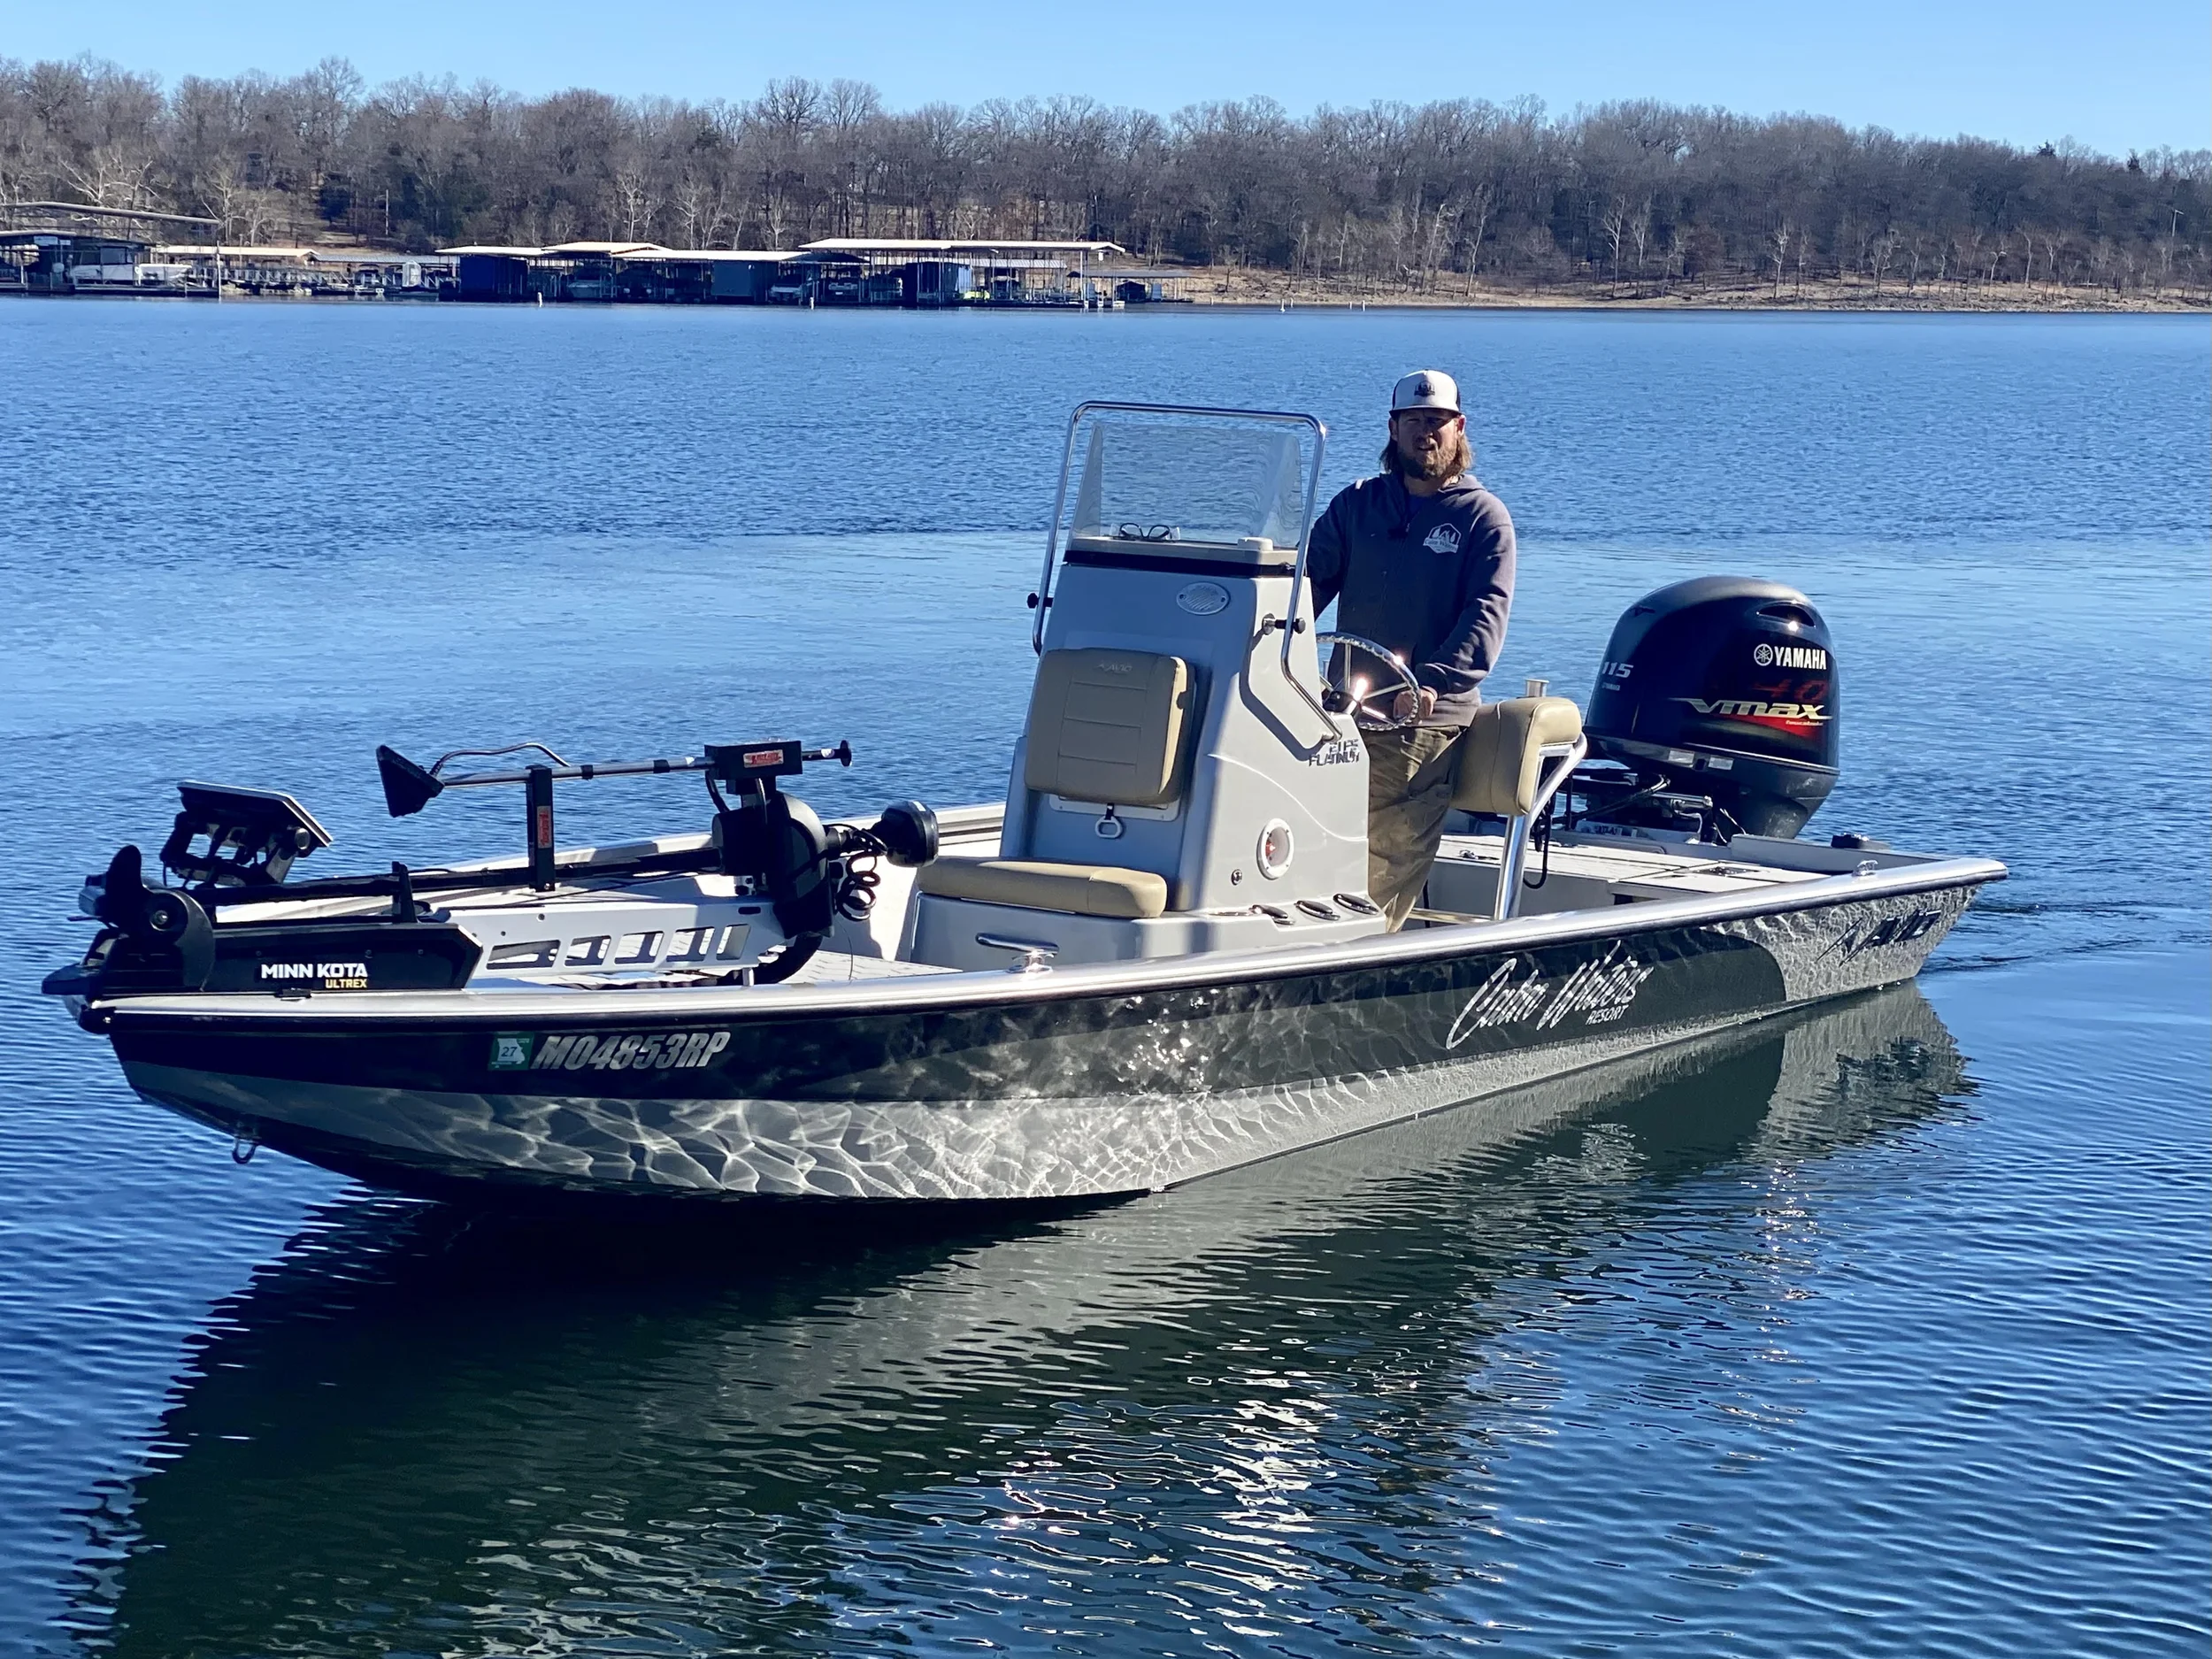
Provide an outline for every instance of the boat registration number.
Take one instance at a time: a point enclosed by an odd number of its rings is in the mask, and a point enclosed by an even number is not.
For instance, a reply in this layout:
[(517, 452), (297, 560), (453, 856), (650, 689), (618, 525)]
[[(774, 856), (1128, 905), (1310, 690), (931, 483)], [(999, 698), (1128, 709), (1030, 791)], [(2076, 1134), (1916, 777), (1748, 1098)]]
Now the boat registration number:
[(493, 1037), (489, 1066), (496, 1071), (612, 1070), (660, 1071), (704, 1068), (728, 1046), (732, 1033), (726, 1030), (640, 1033), (498, 1033)]

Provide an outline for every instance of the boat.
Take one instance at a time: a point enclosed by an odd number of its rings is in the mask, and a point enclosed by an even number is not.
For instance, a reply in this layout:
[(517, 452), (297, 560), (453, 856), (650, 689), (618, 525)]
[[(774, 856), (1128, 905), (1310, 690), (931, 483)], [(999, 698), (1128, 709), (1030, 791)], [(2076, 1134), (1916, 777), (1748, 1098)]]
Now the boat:
[[(1641, 597), (1619, 618), (1586, 710), (1539, 685), (1480, 709), (1463, 744), (1447, 834), (1419, 909), (1396, 933), (1366, 892), (1364, 732), (1386, 727), (1410, 670), (1378, 642), (1317, 628), (1306, 561), (1328, 434), (1310, 414), (1090, 402), (1071, 416), (1029, 633), (1038, 664), (1003, 802), (940, 807), (895, 802), (870, 823), (824, 823), (795, 790), (810, 768), (854, 764), (853, 748), (776, 737), (636, 762), (574, 763), (538, 741), (453, 751), (426, 765), (386, 747), (376, 757), (388, 811), (409, 817), (463, 787), (519, 794), (521, 857), (326, 878), (295, 871), (332, 839), (301, 802), (280, 791), (187, 782), (153, 879), (137, 847), (119, 849), (80, 899), (98, 930), (84, 957), (45, 979), (88, 1031), (107, 1037), (137, 1094), (228, 1134), (241, 1159), (266, 1147), (391, 1189), (464, 1201), (576, 1194), (773, 1204), (1092, 1200), (1158, 1189), (1913, 977), (2000, 863), (1902, 851), (1864, 833), (1802, 834), (1839, 775), (1839, 682), (1831, 631), (1805, 594), (1763, 579), (1705, 576)], [(609, 847), (561, 849), (556, 794), (589, 781), (698, 776), (708, 797), (705, 828)]]

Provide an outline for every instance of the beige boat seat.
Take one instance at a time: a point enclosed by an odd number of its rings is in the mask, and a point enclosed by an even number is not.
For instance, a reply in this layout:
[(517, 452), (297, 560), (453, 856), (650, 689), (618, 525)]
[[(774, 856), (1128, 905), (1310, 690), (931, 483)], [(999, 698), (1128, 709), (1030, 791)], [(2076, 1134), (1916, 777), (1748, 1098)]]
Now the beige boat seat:
[(1548, 749), (1556, 753), (1577, 743), (1583, 735), (1581, 715), (1573, 701), (1558, 697), (1508, 699), (1479, 706), (1461, 744), (1452, 806), (1466, 811), (1509, 818), (1526, 817), (1535, 812), (1542, 776), (1542, 757)]
[[(1159, 808), (1173, 803), (1182, 793), (1192, 684), (1189, 664), (1177, 657), (1121, 649), (1073, 649), (1048, 651), (1039, 662), (1027, 721), (1024, 785), (1033, 794), (1117, 807)], [(1147, 918), (1163, 915), (1170, 895), (1166, 877), (1152, 871), (1014, 858), (975, 859), (940, 858), (918, 872), (918, 889), (926, 895), (1114, 918)]]
[(918, 879), (921, 892), (937, 896), (1111, 918), (1131, 919), (1159, 917), (1165, 911), (1169, 887), (1165, 878), (1155, 872), (1111, 867), (1018, 860), (941, 858), (922, 867)]
[(1185, 718), (1191, 701), (1191, 675), (1187, 663), (1180, 657), (1131, 650), (1092, 649), (1051, 650), (1040, 659), (1026, 726), (1025, 787), (1083, 802), (1149, 808), (1165, 805), (1179, 794)]

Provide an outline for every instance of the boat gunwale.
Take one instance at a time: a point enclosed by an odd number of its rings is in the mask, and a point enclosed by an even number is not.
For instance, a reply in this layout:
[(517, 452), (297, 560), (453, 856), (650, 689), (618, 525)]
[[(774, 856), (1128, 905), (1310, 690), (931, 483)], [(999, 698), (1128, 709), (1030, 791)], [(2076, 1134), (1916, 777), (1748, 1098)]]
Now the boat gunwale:
[(576, 1019), (625, 1025), (681, 1017), (744, 1022), (1052, 1002), (1400, 966), (1596, 938), (1627, 938), (1677, 928), (1832, 908), (1864, 901), (1985, 885), (2009, 877), (2000, 861), (1968, 856), (1928, 856), (1872, 872), (1842, 873), (1736, 894), (1703, 895), (1374, 935), (1338, 943), (1072, 964), (1033, 972), (979, 970), (805, 986), (704, 986), (672, 988), (474, 993), (466, 990), (354, 992), (304, 999), (207, 992), (96, 999), (87, 1008), (114, 1025), (228, 1023), (350, 1025), (400, 1021), (431, 1025), (560, 1025)]

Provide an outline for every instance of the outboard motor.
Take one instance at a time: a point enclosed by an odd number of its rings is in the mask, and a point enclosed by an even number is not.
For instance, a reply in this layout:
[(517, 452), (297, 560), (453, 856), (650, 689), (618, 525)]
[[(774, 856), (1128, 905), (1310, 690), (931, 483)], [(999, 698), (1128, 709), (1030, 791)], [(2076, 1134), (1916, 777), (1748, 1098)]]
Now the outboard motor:
[(1615, 761), (1635, 775), (1617, 787), (1585, 790), (1592, 819), (1705, 829), (1724, 841), (1736, 833), (1793, 838), (1834, 787), (1838, 771), (1839, 709), (1837, 670), (1828, 626), (1805, 595), (1786, 586), (1755, 579), (1717, 576), (1677, 582), (1643, 597), (1617, 622), (1584, 722), (1594, 756)]

